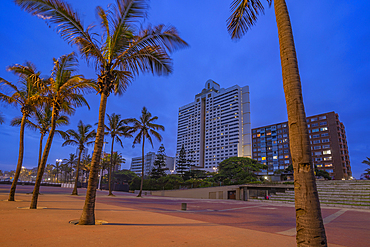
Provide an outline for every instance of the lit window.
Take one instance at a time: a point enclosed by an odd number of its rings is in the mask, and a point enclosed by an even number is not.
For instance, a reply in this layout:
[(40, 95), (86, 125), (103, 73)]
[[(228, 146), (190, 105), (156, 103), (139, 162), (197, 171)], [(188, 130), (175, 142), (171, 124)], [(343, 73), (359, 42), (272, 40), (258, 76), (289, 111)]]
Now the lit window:
[(326, 150), (322, 152), (324, 153), (322, 154), (331, 154), (331, 150)]
[(327, 131), (329, 129), (326, 127), (322, 127), (324, 128), (320, 128), (320, 131)]
[(266, 157), (262, 157), (262, 160), (266, 160)]
[(285, 159), (289, 158), (289, 155), (285, 155), (284, 158), (287, 158)]
[(325, 167), (332, 167), (332, 164), (325, 164)]

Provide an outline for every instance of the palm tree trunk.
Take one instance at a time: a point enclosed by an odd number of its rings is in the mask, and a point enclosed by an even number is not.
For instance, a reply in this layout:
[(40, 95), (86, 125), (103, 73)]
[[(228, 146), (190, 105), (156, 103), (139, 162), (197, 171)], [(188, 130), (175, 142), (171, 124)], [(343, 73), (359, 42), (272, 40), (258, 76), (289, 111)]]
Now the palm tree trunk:
[(27, 114), (25, 113), (23, 113), (22, 119), (21, 121), (20, 134), (19, 153), (17, 166), (16, 170), (10, 191), (8, 201), (15, 201), (15, 193), (18, 180), (21, 170), (23, 161), (24, 147), (24, 133), (26, 118)]
[(81, 152), (82, 154), (83, 149), (80, 148), (79, 150), (79, 154), (77, 163), (76, 172), (76, 176), (75, 180), (74, 187), (72, 194), (73, 195), (78, 195), (77, 189), (79, 174), (79, 169), (81, 157)]
[(37, 209), (37, 204), (40, 186), (44, 172), (45, 166), (46, 165), (49, 153), (53, 139), (55, 131), (56, 124), (56, 120), (58, 113), (58, 112), (55, 108), (55, 106), (53, 106), (51, 124), (51, 126), (46, 144), (44, 150), (43, 154), (37, 174), (31, 202), (30, 209)]
[(142, 171), (141, 182), (140, 189), (139, 193), (137, 197), (141, 197), (142, 193), (143, 186), (144, 174), (144, 149), (145, 137), (143, 133), (142, 153)]
[(41, 134), (39, 147), (39, 151), (38, 166), (38, 170), (39, 168), (41, 159), (42, 153), (43, 142), (44, 134)]
[(108, 196), (112, 196), (113, 195), (112, 193), (111, 178), (112, 171), (113, 165), (113, 152), (114, 136), (112, 139), (111, 155), (111, 163), (109, 169), (108, 184), (109, 182), (109, 192)]
[(101, 98), (99, 112), (99, 118), (96, 138), (95, 142), (93, 155), (91, 164), (90, 173), (86, 195), (85, 203), (84, 205), (82, 214), (79, 221), (79, 225), (95, 225), (95, 212), (94, 214), (95, 204), (96, 192), (98, 180), (99, 166), (101, 155), (104, 138), (104, 121), (108, 96), (103, 92), (101, 94)]
[(314, 174), (307, 126), (302, 93), (300, 77), (291, 24), (285, 0), (275, 0), (274, 4), (277, 23), (279, 36), (280, 50), (284, 89), (287, 107), (289, 128), (290, 144), (290, 148), (292, 157), (294, 172), (295, 201), (297, 234), (296, 236), (297, 246), (327, 246), (326, 236), (322, 218), (320, 206)]

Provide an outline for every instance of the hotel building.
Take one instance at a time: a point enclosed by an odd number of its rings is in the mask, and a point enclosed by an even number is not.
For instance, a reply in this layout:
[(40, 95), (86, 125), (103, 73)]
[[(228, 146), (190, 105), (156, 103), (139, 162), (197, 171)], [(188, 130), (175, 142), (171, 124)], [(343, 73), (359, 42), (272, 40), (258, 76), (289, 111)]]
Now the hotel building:
[[(154, 167), (154, 162), (156, 158), (156, 154), (153, 152), (148, 152), (144, 157), (144, 170), (145, 176), (149, 176), (151, 172)], [(130, 171), (132, 171), (139, 176), (141, 176), (142, 170), (142, 156), (133, 158), (132, 157)], [(171, 170), (175, 170), (175, 158), (166, 156), (166, 164), (165, 171), (168, 175), (169, 174)]]
[(213, 171), (221, 161), (230, 157), (251, 157), (251, 134), (250, 113), (249, 86), (240, 87), (236, 85), (225, 89), (221, 88), (219, 84), (209, 79), (205, 84), (205, 88), (200, 93), (195, 96), (195, 101), (179, 108), (178, 119), (177, 144), (177, 158), (183, 144), (185, 149), (194, 162), (191, 164), (193, 169), (200, 169), (208, 171)]
[[(312, 160), (318, 169), (327, 171), (333, 179), (348, 179), (352, 176), (345, 130), (343, 123), (339, 121), (338, 113), (333, 112), (306, 117), (312, 153)], [(264, 164), (268, 165), (268, 174), (273, 174), (273, 172), (279, 169), (284, 169), (292, 163), (289, 144), (289, 135), (288, 122), (284, 122), (252, 129), (253, 158)]]

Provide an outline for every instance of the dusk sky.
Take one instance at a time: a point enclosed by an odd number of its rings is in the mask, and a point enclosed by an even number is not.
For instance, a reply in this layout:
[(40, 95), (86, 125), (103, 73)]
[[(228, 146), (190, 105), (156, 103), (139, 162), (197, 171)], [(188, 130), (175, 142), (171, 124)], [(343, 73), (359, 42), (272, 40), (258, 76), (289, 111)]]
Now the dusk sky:
[[(287, 114), (282, 80), (277, 29), (273, 6), (269, 9), (266, 0), (261, 0), (265, 6), (265, 15), (261, 15), (256, 25), (239, 41), (232, 41), (227, 31), (226, 21), (230, 14), (229, 6), (232, 0), (151, 0), (148, 18), (142, 26), (163, 24), (175, 26), (184, 40), (189, 43), (190, 47), (172, 53), (174, 71), (170, 76), (162, 77), (145, 74), (139, 75), (129, 87), (123, 96), (110, 96), (108, 100), (107, 113), (121, 114), (122, 118), (140, 117), (142, 107), (146, 106), (153, 115), (158, 117), (157, 123), (164, 125), (166, 129), (162, 134), (167, 155), (175, 157), (178, 108), (195, 100), (194, 96), (202, 90), (206, 81), (211, 78), (222, 87), (227, 88), (236, 84), (242, 87), (249, 84), (250, 90), (252, 128), (287, 121)], [(366, 0), (349, 1), (345, 0), (316, 0), (308, 1), (286, 0), (292, 24), (300, 71), (306, 114), (308, 116), (334, 111), (339, 114), (339, 119), (345, 124), (350, 159), (354, 177), (359, 178), (367, 166), (361, 163), (366, 157), (370, 157), (370, 61), (370, 2)], [(10, 0), (2, 0), (0, 4), (0, 55), (0, 77), (13, 82), (17, 82), (17, 78), (5, 70), (7, 66), (31, 61), (43, 75), (50, 75), (53, 64), (52, 59), (77, 50), (69, 45), (56, 33), (53, 26), (49, 27), (44, 21), (23, 11)], [(11, 118), (21, 115), (20, 109), (2, 104), (0, 110), (5, 118), (5, 123), (0, 126), (0, 170), (15, 170), (18, 158), (19, 138), (19, 127), (10, 127)], [(94, 125), (98, 118), (99, 95), (91, 94), (86, 96), (91, 108), (83, 107), (77, 109), (76, 114), (70, 117), (71, 124), (61, 130), (76, 129), (79, 120)], [(85, 26), (95, 22), (99, 30), (94, 8), (99, 5), (105, 9), (114, 0), (68, 0), (81, 15)], [(25, 138), (25, 149), (23, 166), (30, 168), (37, 167), (39, 133), (26, 129)], [(124, 139), (124, 149), (115, 144), (115, 150), (122, 154), (126, 161), (122, 168), (129, 169), (132, 157), (141, 156), (141, 146), (132, 147), (133, 139)], [(50, 152), (48, 163), (54, 164), (56, 159), (68, 158), (69, 153), (75, 153), (76, 147), (61, 147), (63, 140), (56, 136)], [(87, 66), (84, 60), (80, 58), (79, 74), (83, 74), (87, 78), (97, 79), (95, 69)], [(160, 143), (154, 142), (154, 150), (147, 142), (145, 152), (158, 150)], [(104, 150), (110, 153), (110, 144)], [(94, 149), (90, 146), (89, 153)]]

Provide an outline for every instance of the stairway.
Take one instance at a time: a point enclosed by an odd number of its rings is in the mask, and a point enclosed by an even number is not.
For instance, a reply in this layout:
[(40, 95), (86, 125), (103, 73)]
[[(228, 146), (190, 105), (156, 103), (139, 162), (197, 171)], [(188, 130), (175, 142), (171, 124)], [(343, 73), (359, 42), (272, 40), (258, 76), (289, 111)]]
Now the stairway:
[[(320, 203), (323, 206), (330, 206), (347, 208), (370, 209), (370, 180), (333, 180), (323, 181), (317, 180), (317, 187), (319, 195)], [(283, 193), (270, 194), (270, 202), (294, 203), (294, 191), (287, 191)], [(266, 201), (265, 199), (260, 201)]]

